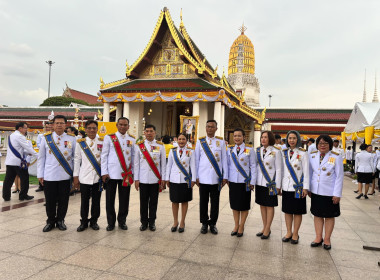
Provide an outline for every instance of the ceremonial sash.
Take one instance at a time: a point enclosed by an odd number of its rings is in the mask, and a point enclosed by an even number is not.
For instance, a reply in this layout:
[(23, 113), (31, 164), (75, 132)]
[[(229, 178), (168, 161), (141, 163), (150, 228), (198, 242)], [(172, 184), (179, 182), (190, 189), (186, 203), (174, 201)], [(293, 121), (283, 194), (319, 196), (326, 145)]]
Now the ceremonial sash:
[(177, 151), (176, 147), (175, 149), (172, 149), (172, 152), (174, 160), (176, 164), (180, 170), (184, 175), (185, 177), (185, 181), (187, 182), (188, 186), (188, 188), (191, 188), (191, 168), (189, 168), (189, 173), (187, 172), (185, 168), (180, 161), (178, 157)]
[(233, 147), (232, 146), (230, 151), (231, 153), (231, 157), (236, 167), (239, 172), (244, 178), (245, 179), (244, 181), (246, 185), (246, 191), (250, 191), (249, 185), (251, 178), (251, 176), (248, 176), (244, 169), (243, 168), (240, 164), (237, 158), (237, 157), (233, 151)]
[(21, 160), (20, 168), (23, 169), (27, 169), (28, 167), (27, 168), (27, 163), (26, 159), (22, 157), (20, 153), (14, 148), (11, 142), (10, 136), (8, 142), (9, 146), (9, 147), (12, 152), (17, 158)]
[(219, 190), (221, 190), (222, 186), (223, 179), (223, 175), (220, 170), (219, 166), (210, 148), (207, 143), (206, 138), (203, 138), (199, 140), (203, 149), (210, 162), (213, 167), (219, 178), (218, 180)]
[(144, 157), (148, 163), (151, 169), (155, 175), (158, 179), (158, 184), (161, 185), (161, 176), (154, 162), (146, 148), (144, 142), (138, 144), (138, 146)]
[(115, 134), (109, 134), (110, 137), (114, 146), (116, 154), (117, 154), (119, 161), (120, 164), (123, 171), (121, 174), (123, 181), (122, 186), (127, 187), (127, 186), (131, 186), (133, 183), (133, 176), (132, 172), (131, 163), (128, 168), (125, 161), (125, 158), (121, 147), (117, 137)]
[(101, 169), (100, 165), (93, 154), (91, 150), (88, 146), (85, 140), (86, 139), (80, 139), (83, 140), (78, 143), (87, 157), (89, 161), (94, 168), (96, 172), (99, 177), (99, 191), (101, 191), (103, 190), (102, 185), (101, 173)]
[(53, 139), (52, 134), (48, 134), (46, 135), (45, 136), (46, 142), (53, 154), (56, 158), (60, 165), (62, 166), (66, 173), (72, 177), (73, 176), (73, 172), (70, 166), (65, 157), (64, 157), (59, 149)]
[(277, 190), (276, 188), (275, 175), (272, 181), (265, 167), (261, 158), (260, 149), (260, 147), (258, 147), (257, 150), (257, 159), (261, 170), (263, 175), (267, 182), (266, 186), (268, 187), (269, 191), (269, 195), (272, 196), (277, 195)]
[(285, 160), (286, 165), (292, 178), (295, 183), (293, 186), (295, 189), (295, 198), (300, 198), (302, 197), (303, 183), (304, 175), (301, 176), (300, 181), (298, 181), (297, 175), (296, 175), (292, 165), (291, 164), (288, 157), (288, 150), (284, 150)]

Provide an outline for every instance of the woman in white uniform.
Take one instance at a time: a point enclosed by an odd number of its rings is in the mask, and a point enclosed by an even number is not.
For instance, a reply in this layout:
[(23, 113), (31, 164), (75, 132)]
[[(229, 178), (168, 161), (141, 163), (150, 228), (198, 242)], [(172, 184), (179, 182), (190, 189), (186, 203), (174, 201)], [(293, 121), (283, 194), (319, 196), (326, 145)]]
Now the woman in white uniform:
[(355, 198), (360, 199), (363, 195), (363, 184), (365, 184), (365, 191), (364, 198), (368, 200), (368, 196), (367, 196), (369, 188), (369, 184), (372, 183), (373, 177), (373, 176), (375, 169), (373, 155), (368, 150), (369, 145), (362, 143), (360, 147), (361, 152), (356, 155), (355, 166), (355, 172), (357, 175), (358, 187), (358, 191), (356, 191), (360, 194)]
[[(317, 247), (322, 245), (323, 242), (324, 249), (329, 250), (331, 249), (331, 237), (335, 223), (335, 217), (340, 216), (340, 207), (339, 203), (342, 195), (343, 181), (344, 172), (343, 171), (343, 162), (342, 158), (338, 153), (331, 151), (333, 144), (331, 137), (327, 135), (320, 135), (316, 141), (316, 147), (319, 149), (309, 154), (310, 174), (310, 189), (309, 196), (311, 196), (311, 212), (314, 216), (314, 223), (316, 235), (315, 240), (311, 243), (311, 247)], [(323, 230), (325, 231), (324, 240), (322, 236)]]
[[(187, 147), (186, 146), (187, 141), (185, 133), (178, 136), (178, 147), (172, 148), (169, 153), (167, 166), (166, 167), (166, 183), (169, 188), (170, 198), (172, 205), (172, 209), (174, 221), (171, 231), (176, 232), (178, 227), (178, 232), (181, 233), (185, 231), (185, 220), (188, 208), (188, 202), (192, 200), (193, 195), (192, 190), (196, 180), (195, 158), (193, 154), (193, 150)], [(180, 202), (182, 204), (181, 211), (181, 219), (180, 224), (178, 218), (179, 206)]]
[(282, 192), (282, 210), (285, 214), (285, 220), (287, 229), (287, 233), (282, 239), (283, 242), (291, 242), (291, 244), (298, 244), (299, 238), (298, 232), (302, 221), (302, 215), (306, 214), (306, 197), (308, 193), (309, 185), (309, 160), (307, 151), (300, 147), (302, 144), (300, 134), (296, 131), (292, 130), (287, 133), (286, 140), (286, 144), (287, 148), (282, 150), (283, 156), (283, 165)]

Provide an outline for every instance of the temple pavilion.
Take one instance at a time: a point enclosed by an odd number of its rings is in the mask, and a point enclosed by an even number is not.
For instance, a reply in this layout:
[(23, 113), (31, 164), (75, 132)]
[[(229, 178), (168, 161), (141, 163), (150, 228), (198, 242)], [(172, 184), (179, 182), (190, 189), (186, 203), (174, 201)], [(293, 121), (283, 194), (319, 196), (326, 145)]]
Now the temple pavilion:
[[(141, 135), (145, 124), (149, 123), (156, 126), (158, 136), (167, 135), (177, 135), (180, 131), (180, 116), (198, 116), (198, 137), (204, 136), (207, 119), (215, 119), (218, 123), (217, 136), (225, 137), (228, 141), (232, 142), (232, 132), (234, 128), (241, 127), (246, 131), (247, 141), (255, 141), (255, 146), (259, 144), (260, 131), (265, 118), (265, 111), (254, 110), (246, 104), (243, 92), (235, 91), (224, 74), (220, 77), (217, 72), (218, 67), (214, 68), (202, 53), (187, 32), (181, 17), (179, 28), (174, 24), (168, 9), (164, 8), (160, 14), (152, 35), (146, 47), (136, 61), (131, 65), (126, 64), (125, 78), (105, 84), (101, 77), (100, 82), (99, 100), (104, 103), (103, 118), (105, 122), (114, 121), (122, 116), (128, 117), (130, 121), (130, 133)], [(111, 108), (116, 108), (116, 114), (110, 114)], [(228, 123), (228, 128), (224, 125)]]

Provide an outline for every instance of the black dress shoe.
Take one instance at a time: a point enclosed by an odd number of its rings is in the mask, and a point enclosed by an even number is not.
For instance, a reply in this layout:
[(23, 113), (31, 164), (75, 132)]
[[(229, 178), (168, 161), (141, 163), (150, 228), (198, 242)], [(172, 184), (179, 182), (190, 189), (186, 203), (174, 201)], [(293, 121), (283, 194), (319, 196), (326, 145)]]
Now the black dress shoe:
[(269, 239), (269, 238), (271, 234), (271, 230), (268, 235), (264, 235), (264, 233), (261, 237), (261, 239)]
[(317, 247), (322, 245), (323, 241), (323, 239), (319, 242), (314, 242), (314, 241), (310, 244), (312, 248), (313, 247)]
[(323, 247), (325, 250), (330, 250), (331, 249), (331, 245), (324, 244)]
[(115, 227), (114, 225), (108, 225), (106, 228), (107, 231), (113, 231)]
[(16, 191), (12, 191), (12, 193), (19, 193), (19, 190), (14, 190)]
[(282, 242), (289, 242), (291, 239), (291, 237), (283, 237), (282, 240)]
[(218, 231), (215, 225), (210, 225), (210, 232), (215, 235), (218, 234)]
[(42, 188), (38, 188), (34, 191), (36, 192), (40, 192), (44, 190)]
[(35, 197), (33, 196), (31, 196), (27, 195), (21, 198), (18, 199), (21, 201), (27, 200), (31, 200)]
[(357, 190), (352, 192), (357, 193), (360, 191)]
[(125, 224), (119, 224), (119, 228), (123, 230), (128, 230), (128, 226), (124, 223)]
[(140, 231), (144, 231), (147, 230), (148, 226), (145, 224), (141, 224), (140, 229)]
[(240, 238), (241, 237), (242, 237), (244, 233), (237, 233), (237, 235), (236, 236)]
[(178, 227), (178, 225), (174, 227), (171, 227), (171, 232), (176, 232)]
[(258, 237), (261, 237), (263, 234), (263, 232), (259, 232), (255, 235)]
[(357, 199), (359, 199), (363, 196), (362, 192), (360, 195), (355, 198)]
[(48, 223), (48, 225), (47, 223), (43, 229), (43, 232), (47, 232), (51, 231), (54, 227), (54, 224), (52, 224)]
[(185, 227), (181, 228), (180, 226), (178, 229), (178, 230), (179, 233), (183, 233), (185, 231)]
[(237, 231), (232, 231), (231, 234), (231, 236), (233, 236), (237, 235)]
[(4, 198), (4, 201), (10, 201), (12, 199), (8, 198)]
[(201, 228), (201, 232), (200, 230), (201, 234), (206, 234), (208, 231), (208, 225), (207, 224), (203, 224)]
[(156, 231), (156, 227), (155, 224), (150, 224), (149, 227), (150, 231)]
[(82, 224), (77, 228), (77, 232), (81, 232), (88, 228), (88, 224)]
[(59, 221), (55, 224), (57, 224), (58, 229), (62, 231), (67, 230), (67, 228), (65, 224), (64, 225), (64, 221)]
[(298, 240), (291, 239), (291, 244), (298, 244), (299, 240), (299, 235), (297, 239)]
[(368, 193), (368, 195), (374, 195), (375, 193), (375, 191), (371, 193)]
[(90, 223), (90, 227), (94, 230), (99, 230), (99, 225), (96, 223)]
[(363, 196), (365, 197), (363, 198), (368, 199), (368, 196), (366, 195)]

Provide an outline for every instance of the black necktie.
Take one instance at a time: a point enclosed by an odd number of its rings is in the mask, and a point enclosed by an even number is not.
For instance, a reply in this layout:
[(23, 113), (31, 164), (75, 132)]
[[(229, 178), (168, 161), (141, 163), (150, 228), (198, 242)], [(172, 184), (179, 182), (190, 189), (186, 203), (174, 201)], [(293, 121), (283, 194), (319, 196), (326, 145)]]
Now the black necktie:
[(320, 157), (320, 163), (323, 161), (325, 154), (322, 154), (321, 152)]
[(291, 159), (294, 153), (294, 151), (292, 149), (290, 152), (290, 159)]
[(237, 150), (237, 155), (239, 155), (240, 151), (240, 147), (238, 145)]
[(180, 157), (182, 157), (183, 151), (184, 150), (180, 149)]
[(263, 153), (263, 157), (264, 159), (267, 151), (264, 147)]

